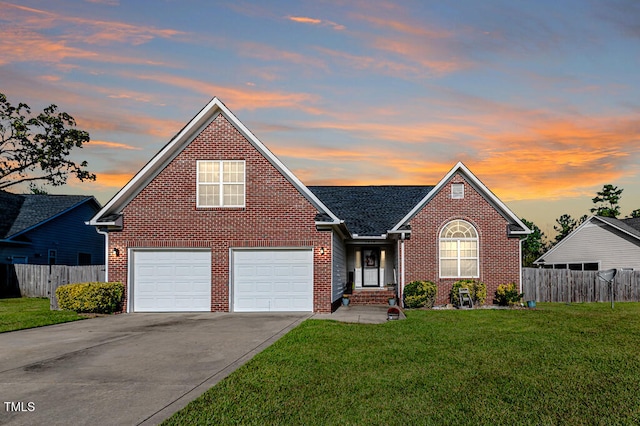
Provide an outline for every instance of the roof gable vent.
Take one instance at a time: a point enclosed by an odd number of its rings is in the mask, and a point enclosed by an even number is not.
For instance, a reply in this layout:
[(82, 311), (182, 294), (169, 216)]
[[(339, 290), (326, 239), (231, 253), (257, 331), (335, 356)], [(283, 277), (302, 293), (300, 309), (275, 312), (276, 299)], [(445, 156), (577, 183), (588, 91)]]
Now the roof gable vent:
[(453, 183), (451, 186), (451, 199), (464, 199), (464, 184), (462, 183)]

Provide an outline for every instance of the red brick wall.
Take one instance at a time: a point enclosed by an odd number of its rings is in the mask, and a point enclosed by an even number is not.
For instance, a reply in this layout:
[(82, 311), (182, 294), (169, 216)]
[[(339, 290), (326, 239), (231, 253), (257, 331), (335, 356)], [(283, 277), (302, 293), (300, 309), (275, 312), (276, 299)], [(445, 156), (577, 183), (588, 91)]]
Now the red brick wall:
[[(206, 128), (139, 193), (124, 209), (124, 230), (109, 234), (109, 279), (127, 283), (127, 249), (139, 247), (204, 247), (212, 249), (212, 285), (211, 310), (226, 312), (230, 310), (229, 249), (235, 247), (325, 247), (326, 253), (320, 256), (319, 249), (314, 250), (314, 312), (331, 312), (331, 232), (317, 232), (314, 223), (316, 209), (252, 145), (220, 114), (210, 125)], [(196, 160), (246, 160), (246, 207), (230, 209), (214, 208), (196, 209)], [(112, 255), (114, 246), (120, 250), (120, 257)]]
[[(491, 305), (498, 285), (512, 282), (519, 283), (519, 238), (507, 238), (507, 220), (493, 208), (485, 198), (479, 193), (458, 172), (426, 206), (411, 221), (412, 236), (405, 242), (406, 282), (408, 283), (414, 280), (429, 280), (438, 284), (437, 304), (449, 303), (449, 294), (452, 284), (459, 279), (439, 279), (439, 246), (438, 241), (441, 229), (451, 220), (460, 219), (470, 222), (477, 230), (479, 238), (480, 274), (479, 280), (487, 285), (487, 303)], [(464, 183), (465, 189), (464, 199), (451, 199), (451, 183)]]

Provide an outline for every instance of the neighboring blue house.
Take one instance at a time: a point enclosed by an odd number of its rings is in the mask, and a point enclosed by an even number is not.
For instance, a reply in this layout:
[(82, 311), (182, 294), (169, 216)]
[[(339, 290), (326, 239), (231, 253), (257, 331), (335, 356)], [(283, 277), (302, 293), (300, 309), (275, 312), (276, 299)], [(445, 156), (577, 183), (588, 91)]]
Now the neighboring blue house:
[(105, 246), (104, 236), (97, 233), (94, 227), (86, 226), (84, 222), (89, 220), (102, 208), (93, 196), (16, 194), (0, 191), (0, 264), (14, 264), (21, 263), (36, 264), (89, 265), (104, 264)]

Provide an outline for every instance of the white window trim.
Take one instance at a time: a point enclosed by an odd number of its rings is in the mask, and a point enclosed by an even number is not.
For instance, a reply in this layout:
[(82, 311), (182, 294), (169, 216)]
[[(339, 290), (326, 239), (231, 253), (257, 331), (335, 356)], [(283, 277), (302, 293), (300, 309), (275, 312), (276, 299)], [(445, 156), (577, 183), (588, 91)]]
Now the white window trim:
[[(438, 240), (439, 278), (454, 278), (458, 279), (467, 278), (479, 278), (480, 270), (480, 257), (479, 234), (476, 228), (469, 222), (459, 219), (455, 219), (446, 223), (441, 230)], [(446, 229), (449, 224), (456, 221), (461, 221), (466, 223), (473, 228), (476, 234), (476, 238), (445, 238), (441, 236), (443, 231)], [(443, 241), (452, 242), (456, 241), (457, 257), (442, 257), (440, 243)], [(470, 257), (461, 257), (461, 241), (472, 241), (476, 242), (476, 256)], [(442, 275), (442, 260), (457, 260), (457, 275)], [(470, 276), (461, 274), (461, 260), (476, 260), (476, 274)]]
[[(246, 205), (246, 160), (197, 160), (196, 169), (196, 204), (197, 208), (244, 208)], [(243, 193), (243, 203), (236, 205), (224, 205), (224, 188), (225, 182), (222, 180), (224, 163), (228, 163), (230, 162), (239, 162), (243, 164), (243, 170), (244, 170), (242, 183)], [(201, 163), (218, 163), (220, 167), (220, 181), (211, 183), (201, 183), (199, 179), (200, 175), (199, 171)], [(219, 205), (200, 205), (200, 185), (219, 185)], [(231, 183), (240, 185), (240, 182), (235, 182)]]

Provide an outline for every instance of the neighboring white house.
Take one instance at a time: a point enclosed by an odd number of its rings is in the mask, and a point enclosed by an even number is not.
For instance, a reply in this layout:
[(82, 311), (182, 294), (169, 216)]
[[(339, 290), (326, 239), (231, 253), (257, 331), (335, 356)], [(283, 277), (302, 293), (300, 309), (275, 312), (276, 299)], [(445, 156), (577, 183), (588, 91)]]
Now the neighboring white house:
[(618, 219), (593, 215), (551, 249), (534, 262), (536, 264), (545, 268), (580, 270), (631, 269), (640, 270), (640, 218)]

